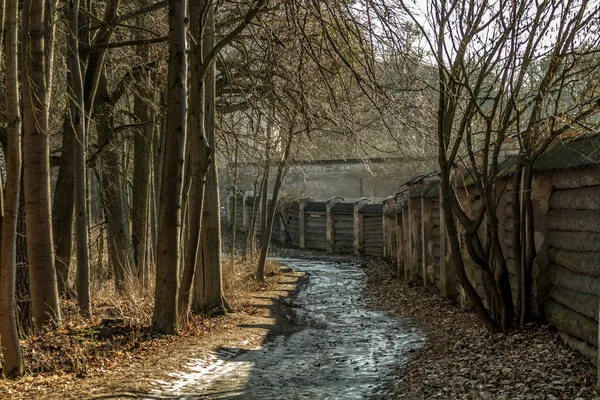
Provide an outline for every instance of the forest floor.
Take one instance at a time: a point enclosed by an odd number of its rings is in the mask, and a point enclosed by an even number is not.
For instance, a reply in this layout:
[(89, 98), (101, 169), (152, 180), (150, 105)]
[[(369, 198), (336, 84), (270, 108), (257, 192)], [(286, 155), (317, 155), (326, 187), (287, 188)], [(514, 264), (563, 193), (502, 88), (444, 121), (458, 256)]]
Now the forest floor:
[(123, 318), (97, 320), (91, 323), (83, 324), (67, 321), (60, 329), (22, 341), (28, 374), (19, 380), (0, 380), (0, 399), (66, 399), (99, 398), (129, 398), (152, 392), (156, 385), (173, 379), (173, 372), (182, 370), (189, 359), (225, 346), (251, 349), (261, 345), (266, 340), (277, 320), (277, 330), (294, 329), (286, 326), (286, 319), (278, 317), (288, 314), (286, 302), (281, 299), (292, 296), (305, 274), (271, 264), (265, 284), (259, 285), (254, 282), (251, 274), (242, 273), (231, 282), (227, 294), (234, 311), (226, 316), (207, 316), (191, 321), (189, 329), (176, 336), (152, 335), (149, 328)]
[(366, 294), (369, 304), (377, 309), (386, 310), (399, 317), (407, 318), (417, 325), (426, 338), (425, 344), (408, 366), (397, 370), (393, 387), (389, 388), (390, 398), (421, 399), (600, 399), (600, 392), (596, 387), (596, 368), (584, 357), (567, 346), (552, 327), (534, 324), (528, 325), (525, 329), (504, 334), (490, 334), (472, 310), (461, 310), (459, 306), (420, 284), (410, 283), (393, 276), (393, 268), (380, 260), (367, 260), (365, 264), (368, 279)]
[[(600, 399), (600, 392), (596, 388), (596, 368), (582, 356), (565, 345), (550, 326), (531, 324), (522, 330), (501, 334), (489, 334), (472, 310), (463, 310), (456, 304), (443, 298), (432, 289), (397, 278), (389, 265), (378, 259), (279, 249), (278, 256), (361, 264), (367, 282), (357, 300), (373, 309), (385, 312), (424, 337), (424, 345), (409, 354), (397, 354), (397, 359), (405, 359), (392, 372), (392, 379), (387, 379), (384, 398), (425, 399)], [(160, 398), (165, 386), (182, 378), (175, 373), (186, 370), (190, 359), (206, 359), (219, 348), (255, 349), (275, 335), (293, 333), (297, 328), (294, 321), (288, 317), (294, 313), (287, 300), (307, 278), (305, 274), (273, 266), (266, 285), (259, 286), (252, 282), (252, 275), (242, 272), (228, 292), (236, 311), (226, 316), (201, 318), (193, 321), (190, 330), (175, 336), (152, 336), (148, 330), (122, 320), (115, 326), (79, 326), (72, 322), (65, 324), (59, 332), (29, 339), (23, 343), (30, 372), (26, 377), (16, 381), (0, 381), (0, 399)], [(81, 345), (86, 329), (106, 333), (95, 347)]]

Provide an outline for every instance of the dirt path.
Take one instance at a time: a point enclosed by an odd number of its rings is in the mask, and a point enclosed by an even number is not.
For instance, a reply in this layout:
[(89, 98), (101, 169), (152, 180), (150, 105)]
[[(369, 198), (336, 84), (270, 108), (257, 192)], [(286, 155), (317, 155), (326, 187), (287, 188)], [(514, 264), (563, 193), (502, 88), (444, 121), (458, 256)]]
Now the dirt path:
[(298, 272), (284, 273), (274, 291), (254, 293), (252, 302), (257, 312), (253, 315), (229, 316), (230, 329), (222, 329), (200, 340), (180, 341), (149, 358), (114, 370), (107, 376), (75, 382), (71, 385), (57, 388), (44, 398), (135, 399), (372, 399), (387, 398), (384, 391), (391, 386), (395, 370), (405, 365), (423, 342), (421, 334), (404, 320), (366, 306), (363, 297), (366, 279), (361, 265), (349, 259), (345, 261), (283, 258), (276, 261)]
[(230, 345), (203, 356), (192, 359), (182, 371), (174, 375), (175, 379), (160, 383), (149, 395), (139, 395), (143, 399), (160, 398), (194, 399), (201, 398), (228, 399), (366, 399), (385, 398), (382, 391), (389, 385), (393, 370), (408, 361), (412, 352), (422, 345), (421, 335), (401, 320), (367, 307), (362, 300), (365, 278), (359, 264), (351, 262), (290, 259), (279, 259), (278, 262), (308, 274), (308, 281), (289, 302), (294, 311), (292, 315), (285, 315), (287, 330), (276, 329), (270, 331), (268, 341), (261, 346), (249, 350)]
[(204, 336), (179, 336), (170, 338), (170, 343), (153, 349), (139, 358), (131, 358), (129, 363), (120, 363), (104, 374), (79, 378), (62, 375), (42, 377), (27, 377), (15, 382), (5, 381), (5, 385), (0, 390), (0, 399), (97, 399), (144, 398), (148, 393), (152, 399), (157, 387), (163, 387), (164, 383), (178, 380), (177, 371), (185, 371), (191, 359), (211, 358), (216, 348), (233, 347), (250, 350), (260, 346), (272, 332), (279, 330), (287, 331), (290, 324), (285, 322), (282, 316), (290, 314), (290, 307), (283, 300), (293, 294), (306, 274), (290, 270), (276, 276), (277, 283), (270, 284), (267, 290), (250, 293), (243, 310), (209, 322), (209, 333)]

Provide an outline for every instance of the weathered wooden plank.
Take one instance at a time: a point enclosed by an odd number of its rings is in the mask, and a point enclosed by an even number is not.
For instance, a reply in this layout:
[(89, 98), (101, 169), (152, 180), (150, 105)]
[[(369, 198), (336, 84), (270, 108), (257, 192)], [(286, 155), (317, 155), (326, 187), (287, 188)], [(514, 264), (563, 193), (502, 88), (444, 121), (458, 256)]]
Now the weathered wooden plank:
[(590, 186), (596, 186), (600, 185), (600, 168), (587, 168), (583, 170), (574, 170), (558, 171), (552, 174), (552, 184), (557, 189), (563, 189), (576, 188)]
[(547, 251), (547, 257), (551, 262), (562, 266), (572, 271), (573, 272), (589, 276), (596, 277), (600, 276), (600, 253), (596, 252), (571, 252), (552, 248)]
[(555, 286), (550, 293), (550, 298), (555, 301), (572, 309), (592, 319), (598, 320), (599, 300), (598, 294), (592, 294), (584, 293), (569, 289), (565, 287)]
[(557, 264), (551, 263), (547, 269), (548, 277), (551, 283), (558, 286), (584, 293), (598, 295), (600, 292), (600, 278), (575, 273)]
[(311, 240), (320, 241), (326, 241), (326, 236), (325, 232), (318, 234), (320, 233), (310, 233), (310, 232), (306, 234), (306, 240), (313, 241)]
[(550, 202), (551, 208), (556, 209), (600, 210), (600, 188), (596, 187), (584, 187), (584, 188), (560, 190), (556, 191), (552, 196)]
[(600, 232), (600, 210), (576, 210), (556, 209), (550, 211), (547, 217), (548, 228), (551, 230), (585, 232)]
[(551, 231), (547, 236), (547, 241), (550, 247), (552, 247), (563, 250), (582, 252), (600, 252), (600, 233), (580, 232), (573, 232)]
[(325, 250), (327, 249), (327, 245), (325, 242), (311, 241), (307, 241), (306, 243), (306, 247), (310, 249)]
[(307, 219), (306, 224), (308, 227), (325, 227), (326, 225), (326, 221), (324, 220), (308, 220)]
[(334, 227), (337, 229), (353, 229), (354, 227), (354, 221), (335, 221), (334, 223)]
[(544, 306), (544, 313), (548, 322), (556, 327), (560, 330), (570, 335), (585, 341), (592, 345), (597, 344), (598, 338), (598, 322), (582, 315), (571, 309), (553, 301), (547, 301)]
[(342, 235), (349, 235), (353, 236), (354, 234), (354, 230), (349, 228), (342, 229), (336, 228), (334, 231), (335, 236)]

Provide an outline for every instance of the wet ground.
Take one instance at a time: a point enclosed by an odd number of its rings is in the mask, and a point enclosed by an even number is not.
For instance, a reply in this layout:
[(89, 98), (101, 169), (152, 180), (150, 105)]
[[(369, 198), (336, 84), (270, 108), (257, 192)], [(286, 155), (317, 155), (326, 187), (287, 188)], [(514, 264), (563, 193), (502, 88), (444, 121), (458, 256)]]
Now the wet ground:
[(365, 306), (362, 300), (364, 285), (363, 269), (356, 263), (291, 259), (277, 259), (281, 264), (308, 273), (308, 279), (300, 288), (297, 294), (289, 299), (288, 312), (278, 317), (287, 319), (276, 324), (287, 328), (273, 330), (265, 344), (251, 351), (234, 348), (223, 348), (200, 359), (192, 359), (185, 370), (174, 374), (172, 382), (157, 382), (157, 390), (147, 398), (208, 399), (373, 399), (384, 398), (395, 368), (407, 363), (414, 351), (423, 345), (423, 337), (404, 321)]

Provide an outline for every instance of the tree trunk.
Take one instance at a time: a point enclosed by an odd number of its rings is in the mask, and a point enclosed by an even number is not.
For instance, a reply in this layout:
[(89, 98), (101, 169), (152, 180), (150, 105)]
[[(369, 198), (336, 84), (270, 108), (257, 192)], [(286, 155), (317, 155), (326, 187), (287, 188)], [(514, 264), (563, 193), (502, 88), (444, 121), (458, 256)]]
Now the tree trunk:
[[(242, 252), (242, 259), (245, 261), (248, 257), (248, 255), (251, 251), (252, 243), (250, 242), (254, 240), (254, 235), (256, 215), (257, 211), (256, 202), (256, 194), (262, 190), (257, 190), (258, 186), (258, 182), (261, 174), (257, 173), (256, 178), (253, 185), (253, 191), (254, 199), (252, 207), (252, 211), (247, 225), (245, 231), (246, 236), (244, 242), (244, 246)], [(247, 206), (242, 202), (242, 208)], [(252, 259), (252, 255), (250, 254), (250, 258)], [(264, 174), (262, 174), (262, 175), (264, 179)], [(261, 182), (261, 188), (262, 186), (262, 180)]]
[[(216, 158), (213, 159), (208, 170), (201, 228), (201, 242), (197, 261), (198, 265), (195, 276), (195, 289), (192, 310), (197, 313), (217, 310), (226, 312), (229, 308), (223, 293), (221, 261), (221, 237), (219, 191), (218, 182), (218, 172)], [(205, 81), (205, 130), (209, 146), (214, 149), (215, 141), (215, 81), (216, 75), (215, 62), (213, 61), (208, 69)], [(214, 49), (215, 37), (214, 4), (211, 4), (207, 10), (206, 19), (206, 32), (203, 42), (204, 50)]]
[(45, 4), (44, 0), (26, 0), (23, 11), (23, 18), (25, 29), (23, 51), (25, 60), (23, 71), (24, 80), (23, 91), (24, 143), (24, 165), (26, 221), (31, 291), (34, 323), (37, 329), (52, 322), (60, 322), (61, 318), (56, 273), (54, 266), (54, 255), (50, 203), (50, 174), (48, 118), (48, 92), (46, 79), (46, 73), (51, 66), (47, 65), (44, 51), (46, 34), (44, 20)]
[(73, 243), (73, 222), (74, 200), (74, 158), (70, 155), (74, 154), (74, 135), (67, 115), (65, 115), (62, 133), (62, 148), (58, 174), (52, 207), (53, 223), (53, 236), (55, 240), (55, 263), (57, 274), (59, 292), (62, 297), (69, 297), (69, 282), (68, 280), (70, 268)]
[(6, 195), (3, 213), (1, 221), (0, 270), (0, 334), (2, 354), (4, 359), (3, 372), (4, 377), (22, 376), (23, 372), (23, 360), (21, 351), (17, 323), (16, 294), (16, 247), (21, 181), (21, 123), (19, 105), (18, 70), (18, 0), (8, 0), (6, 10), (6, 68), (7, 137), (8, 141)]
[[(271, 114), (267, 122), (267, 126), (265, 150), (265, 161), (263, 182), (262, 184), (260, 226), (259, 249), (259, 261), (257, 271), (257, 279), (260, 283), (264, 281), (264, 264), (266, 260), (266, 254), (270, 241), (270, 237), (265, 237), (269, 210), (268, 191), (270, 172), (270, 166), (271, 162), (270, 153), (270, 144), (272, 129), (272, 122), (274, 115)], [(261, 260), (263, 254), (263, 248), (265, 251), (264, 260)]]
[(450, 185), (450, 178), (451, 168), (449, 164), (440, 160), (441, 170), (440, 188), (442, 196), (442, 203), (444, 214), (444, 218), (448, 240), (451, 250), (452, 258), (455, 268), (458, 281), (464, 290), (488, 329), (494, 333), (497, 329), (497, 325), (485, 307), (478, 293), (470, 282), (466, 273), (462, 257), (458, 235), (458, 231), (453, 210), (453, 204), (450, 199), (452, 189)]
[(164, 162), (160, 192), (157, 264), (153, 330), (160, 333), (175, 334), (178, 328), (178, 314), (177, 301), (179, 282), (179, 224), (181, 216), (181, 199), (183, 180), (183, 170), (186, 135), (187, 105), (186, 14), (186, 0), (169, 0), (169, 47), (167, 133)]
[(204, 195), (206, 182), (206, 177), (211, 160), (211, 151), (206, 138), (204, 124), (204, 86), (205, 78), (199, 74), (199, 66), (203, 59), (202, 42), (203, 24), (202, 19), (205, 2), (194, 2), (190, 7), (190, 30), (195, 39), (192, 43), (190, 53), (190, 105), (188, 125), (188, 135), (190, 142), (189, 157), (191, 188), (189, 202), (189, 231), (190, 235), (187, 244), (185, 255), (183, 272), (178, 297), (178, 311), (182, 324), (186, 325), (192, 284), (197, 264), (198, 249), (200, 244)]
[(98, 127), (98, 140), (100, 146), (106, 144), (101, 157), (102, 165), (102, 199), (106, 213), (107, 227), (107, 237), (110, 261), (114, 272), (115, 286), (119, 291), (124, 289), (125, 279), (132, 277), (133, 255), (127, 215), (125, 195), (123, 188), (118, 151), (118, 146), (113, 135), (113, 119), (105, 76), (103, 72), (98, 86), (95, 115), (98, 120), (103, 121)]
[(25, 217), (25, 204), (24, 191), (23, 168), (22, 166), (21, 173), (19, 208), (19, 212), (17, 224), (16, 257), (17, 276), (16, 277), (16, 290), (17, 312), (19, 331), (22, 336), (32, 332), (32, 309), (27, 250), (27, 235)]
[(233, 194), (232, 211), (231, 219), (232, 217), (231, 230), (231, 262), (233, 263), (235, 258), (236, 250), (236, 242), (237, 220), (237, 216), (238, 180), (238, 175), (239, 171), (238, 164), (238, 157), (239, 143), (237, 140), (235, 149), (233, 167)]
[[(145, 123), (147, 124), (135, 131), (134, 142), (134, 163), (133, 186), (132, 221), (132, 241), (137, 278), (143, 281), (146, 261), (146, 241), (148, 222), (148, 215), (150, 176), (150, 162), (152, 139), (153, 131), (154, 127), (152, 123)], [(145, 99), (140, 96), (136, 94), (134, 100), (134, 113), (141, 122), (147, 122), (152, 120), (151, 111), (146, 103), (147, 99), (151, 94), (147, 91), (143, 91)]]
[(90, 283), (90, 277), (88, 247), (88, 232), (86, 198), (86, 166), (85, 155), (86, 137), (84, 115), (84, 101), (83, 84), (79, 56), (79, 40), (78, 36), (79, 26), (79, 0), (71, 0), (69, 12), (68, 52), (67, 56), (70, 73), (70, 95), (71, 123), (75, 140), (73, 156), (74, 160), (74, 176), (75, 216), (77, 248), (77, 300), (80, 313), (84, 316), (91, 317)]
[(285, 171), (287, 167), (287, 161), (289, 157), (291, 146), (293, 139), (293, 130), (294, 126), (292, 125), (289, 134), (288, 142), (287, 142), (283, 157), (279, 165), (273, 191), (271, 207), (268, 213), (268, 217), (266, 223), (261, 232), (260, 243), (260, 253), (257, 271), (257, 280), (260, 282), (264, 282), (264, 271), (270, 243), (273, 224), (276, 212), (276, 208), (279, 193)]
[(526, 162), (524, 173), (523, 192), (523, 198), (525, 226), (524, 239), (525, 251), (523, 256), (522, 277), (521, 282), (523, 295), (522, 300), (522, 311), (519, 322), (522, 326), (531, 319), (531, 303), (532, 277), (533, 266), (536, 253), (535, 246), (533, 212), (533, 204), (531, 195), (533, 175), (533, 163), (536, 160)]
[[(160, 124), (157, 137), (153, 144), (153, 189), (151, 192), (152, 216), (151, 237), (151, 245), (153, 250), (152, 255), (154, 265), (156, 266), (158, 253), (158, 220), (159, 206), (158, 206), (161, 189), (161, 180), (163, 169), (165, 154), (166, 139), (167, 135), (166, 128), (166, 123), (163, 118)], [(161, 107), (165, 110), (167, 106), (165, 96), (161, 94)]]
[[(101, 46), (96, 46), (90, 52), (84, 79), (84, 91), (85, 111), (86, 115), (93, 115), (93, 111), (94, 103), (97, 98), (97, 90), (103, 75), (104, 59), (107, 49)], [(109, 42), (115, 29), (110, 24), (117, 16), (120, 0), (108, 0), (105, 5), (103, 21), (107, 24), (101, 24), (94, 38), (94, 45), (101, 45)], [(90, 132), (91, 126), (91, 119), (87, 117), (86, 130)]]

